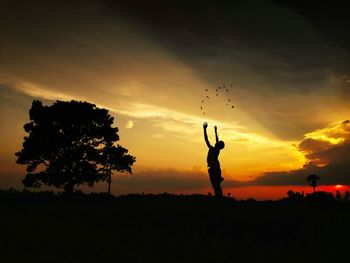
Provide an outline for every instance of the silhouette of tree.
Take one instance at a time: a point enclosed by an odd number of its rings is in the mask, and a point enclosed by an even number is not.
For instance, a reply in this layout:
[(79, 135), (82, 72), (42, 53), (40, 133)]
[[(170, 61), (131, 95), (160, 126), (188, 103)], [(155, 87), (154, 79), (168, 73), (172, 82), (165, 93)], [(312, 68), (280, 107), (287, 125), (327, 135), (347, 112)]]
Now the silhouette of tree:
[(106, 180), (111, 182), (111, 174), (112, 170), (131, 172), (131, 167), (135, 161), (135, 157), (125, 154), (129, 151), (118, 145), (114, 147), (114, 143), (119, 140), (118, 132), (118, 128), (112, 126), (114, 118), (110, 115), (106, 109), (97, 108), (96, 105), (87, 102), (69, 101), (71, 102), (58, 101), (50, 106), (43, 106), (41, 101), (35, 99), (29, 112), (30, 122), (24, 125), (24, 129), (29, 135), (24, 138), (23, 149), (15, 154), (18, 158), (16, 162), (19, 164), (27, 165), (27, 174), (22, 182), (27, 187), (39, 187), (43, 184), (59, 188), (63, 188), (66, 193), (72, 194), (75, 186), (85, 184), (92, 186), (97, 182)]
[(317, 181), (320, 180), (320, 177), (315, 174), (310, 174), (312, 175), (307, 176), (307, 180), (313, 188), (313, 192), (315, 193), (315, 190), (317, 186)]
[(299, 201), (303, 200), (304, 196), (303, 197), (303, 193), (295, 192), (291, 190), (288, 190), (287, 194), (288, 198), (288, 200), (295, 201)]
[(128, 150), (124, 148), (119, 145), (115, 146), (110, 143), (108, 143), (105, 148), (104, 148), (102, 157), (103, 157), (101, 161), (104, 166), (104, 171), (107, 178), (108, 186), (108, 194), (111, 194), (112, 171), (115, 170), (119, 172), (127, 172), (131, 174), (132, 172), (131, 167), (132, 165), (135, 161), (135, 157), (132, 156), (127, 154)]
[(290, 197), (290, 199), (294, 197), (295, 196), (295, 192), (291, 190), (288, 190), (287, 195), (289, 199)]
[(338, 202), (342, 197), (341, 194), (339, 190), (336, 190), (335, 198)]

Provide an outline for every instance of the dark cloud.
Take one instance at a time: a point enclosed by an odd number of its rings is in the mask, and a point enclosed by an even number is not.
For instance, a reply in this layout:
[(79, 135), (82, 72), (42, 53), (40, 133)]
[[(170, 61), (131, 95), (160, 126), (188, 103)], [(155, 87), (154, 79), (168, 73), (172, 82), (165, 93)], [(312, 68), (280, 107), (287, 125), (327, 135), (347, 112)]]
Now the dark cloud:
[[(350, 75), (344, 75), (343, 78), (340, 79), (339, 83), (337, 83), (340, 88), (340, 92), (344, 101), (348, 102), (348, 98), (350, 97)], [(350, 62), (350, 59), (349, 60)]]
[(307, 1), (276, 0), (273, 0), (273, 2), (279, 3), (294, 10), (307, 18), (312, 24), (327, 40), (336, 44), (340, 46), (345, 49), (349, 50), (350, 37), (347, 33), (350, 23), (348, 14), (349, 4), (347, 1), (334, 1), (330, 0), (320, 1), (315, 0)]
[[(348, 119), (342, 122), (314, 132), (315, 133), (307, 136), (317, 136), (314, 138), (306, 138), (299, 143), (298, 149), (305, 154), (305, 156), (309, 162), (313, 162), (315, 164), (324, 165), (329, 163), (333, 163), (344, 162), (349, 160), (350, 142), (350, 123)], [(335, 139), (336, 140), (340, 140), (340, 143), (335, 144), (330, 142)]]
[[(166, 169), (151, 169), (139, 171), (131, 175), (127, 174), (118, 174), (113, 177), (113, 181), (112, 188), (115, 194), (139, 193), (143, 192), (148, 193), (160, 193), (164, 192), (183, 193), (202, 193), (207, 190), (210, 191), (211, 187), (209, 177), (207, 173), (199, 170), (190, 170), (184, 171), (171, 168)], [(0, 171), (0, 189), (6, 189), (12, 187), (19, 189), (24, 189), (23, 185), (21, 181), (24, 177), (25, 173), (25, 169), (12, 169), (12, 171)], [(93, 191), (105, 191), (106, 187), (105, 183), (97, 183), (93, 188), (82, 185), (78, 188), (88, 192)], [(225, 180), (222, 187), (236, 187), (244, 185), (246, 184), (244, 183), (233, 180)], [(57, 189), (44, 186), (43, 189), (53, 190), (57, 190)]]
[(317, 135), (323, 135), (325, 138), (342, 139), (344, 140), (336, 144), (332, 144), (324, 139), (320, 139), (306, 138), (298, 144), (298, 149), (304, 153), (307, 161), (303, 168), (297, 170), (276, 172), (269, 172), (251, 182), (252, 185), (302, 185), (306, 183), (305, 178), (311, 174), (318, 174), (322, 179), (320, 184), (350, 184), (350, 139), (349, 120), (347, 120), (342, 122), (317, 131)]
[[(186, 61), (190, 61), (203, 68), (212, 57), (221, 58), (221, 63), (225, 63), (225, 58), (229, 61), (233, 59), (245, 59), (247, 64), (262, 74), (270, 72), (271, 80), (299, 80), (305, 84), (308, 79), (314, 81), (317, 76), (321, 78), (320, 69), (324, 69), (332, 63), (330, 56), (332, 51), (328, 43), (338, 43), (337, 39), (349, 38), (346, 29), (350, 19), (340, 4), (333, 4), (329, 0), (327, 5), (304, 3), (296, 4), (292, 1), (203, 1), (199, 3), (195, 1), (166, 1), (154, 0), (145, 2), (135, 1), (121, 1), (113, 2), (111, 9), (117, 14), (125, 17), (133, 23), (142, 27), (169, 47)], [(338, 32), (329, 35), (329, 31)], [(335, 41), (328, 41), (328, 39), (335, 39)], [(333, 30), (325, 30), (326, 27)], [(344, 45), (347, 49), (349, 45)], [(327, 14), (327, 18), (323, 15)]]
[[(119, 175), (114, 177), (113, 184), (117, 185), (119, 190), (123, 192), (194, 192), (200, 192), (206, 189), (211, 189), (210, 181), (207, 173), (199, 170), (193, 170), (183, 171), (171, 168), (168, 169), (152, 170), (151, 169), (138, 172), (132, 175)], [(240, 182), (232, 180), (225, 180), (222, 187), (230, 187), (241, 186)]]
[[(329, 79), (347, 73), (350, 68), (349, 52), (350, 43), (347, 31), (349, 22), (346, 5), (329, 1), (323, 4), (313, 1), (309, 2), (289, 1), (200, 1), (166, 1), (154, 0), (141, 3), (137, 1), (120, 1), (111, 5), (110, 11), (125, 18), (136, 27), (140, 28), (178, 58), (195, 70), (197, 74), (214, 86), (219, 83), (233, 81), (241, 90), (235, 91), (235, 99), (255, 120), (281, 139), (290, 140), (299, 139), (306, 130), (311, 130), (320, 125), (325, 125), (316, 119), (305, 121), (305, 109), (309, 107), (310, 102), (300, 102), (298, 96), (329, 92)], [(282, 99), (289, 96), (289, 102)]]
[(298, 149), (301, 151), (307, 153), (318, 152), (329, 148), (330, 146), (331, 148), (331, 143), (327, 141), (321, 141), (310, 138), (305, 138), (300, 144), (299, 142)]
[(335, 164), (342, 163), (350, 162), (350, 142), (346, 142), (339, 145), (333, 146), (327, 149), (316, 151), (306, 155), (307, 159), (316, 163), (327, 164), (331, 163)]
[(328, 185), (332, 185), (341, 184), (350, 185), (350, 162), (349, 157), (346, 162), (329, 163), (329, 164), (323, 167), (319, 167), (311, 163), (298, 170), (294, 170), (286, 172), (283, 171), (279, 172), (273, 172), (265, 173), (263, 176), (259, 177), (254, 181), (249, 183), (251, 185), (271, 185), (275, 186), (282, 185), (303, 185), (307, 184), (306, 177), (311, 174), (318, 174), (321, 178), (319, 184)]
[[(26, 80), (72, 94), (79, 92), (76, 87), (83, 85), (91, 86), (93, 82), (89, 81), (97, 69), (112, 68), (117, 81), (128, 75), (123, 69), (123, 65), (117, 65), (111, 61), (111, 55), (117, 50), (126, 53), (138, 54), (142, 50), (162, 49), (190, 68), (201, 78), (214, 86), (232, 81), (237, 88), (234, 99), (251, 117), (280, 138), (289, 140), (299, 138), (307, 130), (311, 130), (321, 124), (316, 120), (305, 120), (305, 110), (310, 103), (294, 103), (301, 100), (297, 97), (313, 93), (319, 94), (328, 89), (330, 74), (343, 75), (349, 73), (349, 39), (347, 31), (349, 20), (343, 4), (327, 1), (327, 5), (312, 1), (242, 1), (167, 1), (155, 0), (147, 1), (121, 0), (113, 1), (109, 0), (51, 1), (38, 0), (32, 1), (10, 0), (2, 2), (0, 13), (1, 32), (0, 37), (0, 66), (2, 71), (6, 71)], [(141, 41), (138, 36), (147, 38), (150, 42), (149, 46)], [(100, 70), (98, 74), (100, 79), (104, 79), (105, 70)], [(349, 95), (346, 84), (340, 92)], [(86, 66), (92, 67), (91, 72), (83, 72)], [(46, 74), (34, 74), (44, 70)], [(288, 101), (280, 98), (288, 97), (292, 98)], [(112, 96), (106, 93), (105, 100)], [(88, 87), (84, 93), (90, 93)], [(93, 89), (100, 89), (96, 84)], [(78, 78), (82, 74), (84, 78)]]

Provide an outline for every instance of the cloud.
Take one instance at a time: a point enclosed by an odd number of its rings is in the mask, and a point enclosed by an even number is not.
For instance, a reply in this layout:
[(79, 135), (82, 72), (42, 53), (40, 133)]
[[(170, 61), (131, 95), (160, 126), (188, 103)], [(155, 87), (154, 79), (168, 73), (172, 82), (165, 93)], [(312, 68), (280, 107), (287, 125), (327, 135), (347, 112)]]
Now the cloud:
[(344, 75), (342, 78), (343, 84), (346, 85), (350, 85), (350, 75)]
[(328, 185), (334, 185), (339, 184), (350, 185), (350, 163), (348, 158), (347, 162), (330, 163), (324, 167), (320, 167), (315, 165), (311, 163), (298, 170), (275, 172), (270, 172), (266, 173), (262, 176), (257, 178), (256, 180), (249, 183), (251, 185), (269, 185), (273, 186), (282, 185), (303, 185), (307, 184), (306, 177), (311, 174), (316, 174), (321, 177), (319, 184)]
[(350, 120), (346, 120), (333, 123), (323, 129), (319, 129), (309, 133), (305, 134), (305, 138), (299, 143), (298, 148), (304, 154), (307, 161), (303, 168), (297, 170), (269, 172), (248, 183), (252, 185), (304, 185), (306, 182), (306, 177), (311, 174), (318, 174), (321, 178), (320, 184), (350, 184)]
[(306, 138), (298, 145), (298, 149), (303, 152), (306, 153), (310, 153), (320, 151), (328, 148), (332, 145), (330, 142), (326, 141), (321, 141), (310, 138)]
[(345, 120), (345, 121), (333, 123), (326, 127), (322, 129), (318, 129), (312, 132), (305, 134), (305, 139), (298, 145), (298, 149), (304, 153), (308, 161), (320, 166), (326, 165), (330, 163), (336, 163), (345, 161), (349, 158), (350, 128), (350, 124), (349, 120)]
[[(205, 1), (200, 5), (175, 1), (166, 2), (157, 0), (143, 3), (131, 1), (81, 1), (73, 5), (67, 1), (48, 4), (43, 1), (27, 2), (14, 0), (7, 2), (0, 11), (0, 23), (5, 25), (0, 37), (1, 45), (0, 77), (2, 71), (14, 78), (48, 87), (46, 96), (59, 98), (63, 96), (91, 98), (119, 107), (119, 100), (131, 100), (135, 97), (143, 97), (141, 103), (148, 104), (194, 112), (195, 107), (188, 101), (195, 101), (198, 94), (196, 87), (212, 86), (233, 80), (236, 86), (234, 95), (240, 109), (244, 109), (249, 118), (282, 139), (291, 140), (299, 139), (304, 132), (330, 121), (319, 121), (320, 116), (326, 118), (318, 105), (331, 101), (320, 99), (326, 89), (327, 96), (335, 93), (329, 85), (330, 71), (339, 66), (329, 61), (337, 61), (339, 54), (327, 46), (309, 21), (292, 9), (270, 1), (235, 1), (227, 3)], [(306, 117), (305, 110), (317, 112), (319, 116)], [(26, 87), (34, 95), (38, 90)], [(248, 118), (240, 120), (247, 125)], [(236, 119), (242, 116), (237, 114)]]
[[(118, 192), (132, 193), (139, 192), (146, 192), (159, 193), (163, 192), (190, 193), (201, 192), (211, 190), (210, 181), (207, 172), (197, 168), (193, 168), (192, 170), (179, 170), (172, 168), (165, 169), (150, 169), (137, 172), (132, 175), (115, 175), (113, 178), (113, 184), (118, 185)], [(243, 183), (232, 180), (224, 180), (223, 187), (228, 187), (241, 186)]]
[[(128, 20), (132, 18), (136, 27), (141, 27), (145, 33), (173, 54), (177, 59), (193, 69), (199, 77), (212, 85), (233, 80), (236, 86), (235, 98), (248, 114), (256, 121), (281, 139), (288, 140), (299, 140), (306, 130), (312, 130), (333, 120), (324, 104), (330, 105), (334, 111), (340, 111), (338, 101), (328, 98), (338, 96), (339, 91), (333, 80), (338, 75), (348, 72), (348, 51), (342, 51), (335, 45), (325, 37), (344, 38), (339, 32), (322, 35), (326, 28), (318, 23), (324, 19), (324, 14), (328, 12), (328, 8), (322, 7), (312, 8), (314, 14), (308, 14), (302, 6), (290, 6), (286, 0), (284, 4), (273, 1), (235, 1), (224, 3), (217, 1), (202, 1), (200, 7), (196, 4), (173, 1), (167, 2), (156, 0), (142, 4), (123, 0), (122, 7), (111, 8), (117, 15), (126, 10)], [(339, 11), (331, 5), (328, 13), (338, 19), (332, 19), (330, 28), (336, 28), (342, 32), (343, 25), (340, 21), (348, 23), (345, 12), (339, 16)], [(347, 91), (347, 100), (350, 93)]]
[[(205, 160), (201, 155), (203, 140), (201, 125), (204, 119), (198, 108), (202, 90), (234, 81), (232, 98), (237, 108), (229, 112), (219, 108), (206, 116), (206, 121), (218, 124), (222, 137), (227, 145), (221, 159), (227, 168), (240, 175), (255, 175), (265, 170), (294, 169), (302, 164), (293, 160), (296, 150), (287, 147), (306, 132), (340, 117), (325, 113), (325, 109), (336, 115), (340, 112), (333, 100), (336, 93), (330, 81), (329, 74), (338, 71), (339, 52), (335, 52), (307, 20), (292, 10), (270, 1), (262, 1), (204, 2), (200, 5), (187, 1), (155, 1), (140, 3), (133, 1), (80, 1), (74, 5), (66, 1), (48, 4), (41, 0), (29, 2), (15, 0), (7, 2), (0, 11), (0, 24), (4, 25), (0, 39), (0, 80), (11, 80), (19, 90), (36, 98), (69, 100), (73, 99), (90, 101), (101, 107), (109, 109), (124, 128), (127, 120), (133, 120), (138, 127), (121, 132), (131, 150), (133, 146), (140, 163), (154, 165), (162, 158), (163, 164), (175, 166), (176, 161), (183, 168)], [(23, 118), (11, 127), (21, 131), (30, 103), (23, 107)], [(7, 123), (11, 115), (3, 114), (2, 126)], [(333, 138), (329, 143), (333, 145), (342, 139)], [(156, 157), (148, 153), (150, 149), (160, 154)], [(343, 112), (348, 112), (348, 106), (344, 106)], [(155, 140), (162, 135), (165, 140)]]
[(152, 136), (152, 137), (157, 139), (161, 139), (165, 137), (163, 136), (165, 135), (157, 133)]
[(306, 155), (306, 158), (311, 162), (315, 163), (319, 165), (327, 165), (331, 163), (336, 164), (340, 163), (344, 163), (348, 161), (350, 161), (350, 144), (349, 142), (345, 142), (338, 145), (330, 147), (330, 148), (324, 150), (313, 152), (309, 154)]
[[(299, 151), (305, 155), (306, 163), (302, 168), (289, 171), (279, 171), (267, 172), (252, 181), (241, 181), (226, 179), (222, 187), (263, 186), (303, 185), (307, 184), (306, 177), (311, 174), (318, 174), (321, 178), (319, 184), (329, 185), (336, 184), (350, 184), (350, 120), (345, 120), (332, 123), (326, 127), (305, 134), (305, 138), (296, 146)], [(198, 191), (211, 188), (205, 171), (198, 169), (190, 171), (182, 171), (174, 169), (167, 169), (165, 170), (146, 170), (138, 173), (133, 177), (118, 177), (117, 182), (121, 185), (130, 189), (145, 189), (145, 191), (161, 192), (162, 191), (184, 191), (189, 190)]]
[[(118, 101), (118, 107), (115, 107), (108, 103), (103, 104), (94, 102), (98, 107), (105, 108), (116, 114), (121, 114), (127, 117), (131, 117), (137, 119), (145, 119), (154, 125), (154, 127), (159, 128), (163, 131), (172, 136), (182, 138), (184, 134), (191, 136), (191, 141), (195, 137), (197, 141), (202, 140), (202, 132), (200, 128), (204, 119), (197, 115), (176, 110), (161, 106), (149, 104), (141, 102), (135, 98), (132, 100), (122, 101)], [(219, 129), (225, 134), (225, 140), (229, 142), (239, 142), (245, 144), (266, 146), (268, 145), (276, 147), (286, 145), (285, 142), (276, 141), (263, 135), (249, 131), (244, 127), (234, 122), (225, 122), (215, 118), (211, 118), (207, 117), (206, 119), (210, 124), (215, 123), (220, 123)], [(59, 92), (51, 91), (52, 88), (28, 82), (13, 82), (12, 86), (16, 91), (24, 94), (30, 97), (44, 99), (45, 101), (66, 100), (81, 100), (90, 101), (89, 98), (79, 95), (79, 97), (70, 95), (66, 92)], [(133, 127), (134, 121), (128, 119), (125, 128), (129, 129)], [(160, 135), (155, 135), (155, 139), (161, 137)]]

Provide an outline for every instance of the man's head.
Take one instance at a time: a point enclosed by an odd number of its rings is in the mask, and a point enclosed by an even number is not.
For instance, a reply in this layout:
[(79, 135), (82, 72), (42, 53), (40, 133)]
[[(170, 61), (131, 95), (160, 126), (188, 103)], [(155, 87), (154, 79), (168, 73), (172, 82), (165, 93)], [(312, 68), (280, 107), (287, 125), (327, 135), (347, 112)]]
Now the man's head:
[(215, 148), (218, 148), (220, 150), (224, 148), (225, 146), (224, 142), (223, 141), (219, 141), (215, 144)]

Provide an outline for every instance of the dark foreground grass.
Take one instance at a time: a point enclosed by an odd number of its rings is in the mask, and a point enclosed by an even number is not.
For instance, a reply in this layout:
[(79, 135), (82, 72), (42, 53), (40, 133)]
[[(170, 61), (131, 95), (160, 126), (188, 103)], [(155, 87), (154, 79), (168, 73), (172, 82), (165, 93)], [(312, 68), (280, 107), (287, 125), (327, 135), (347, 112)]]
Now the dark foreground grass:
[(87, 198), (83, 199), (63, 200), (59, 198), (2, 198), (0, 202), (1, 213), (0, 222), (0, 262), (176, 262), (350, 262), (350, 205), (336, 203), (332, 204), (273, 202), (238, 202), (231, 200), (220, 202), (204, 196), (161, 196), (133, 196), (105, 199)]

